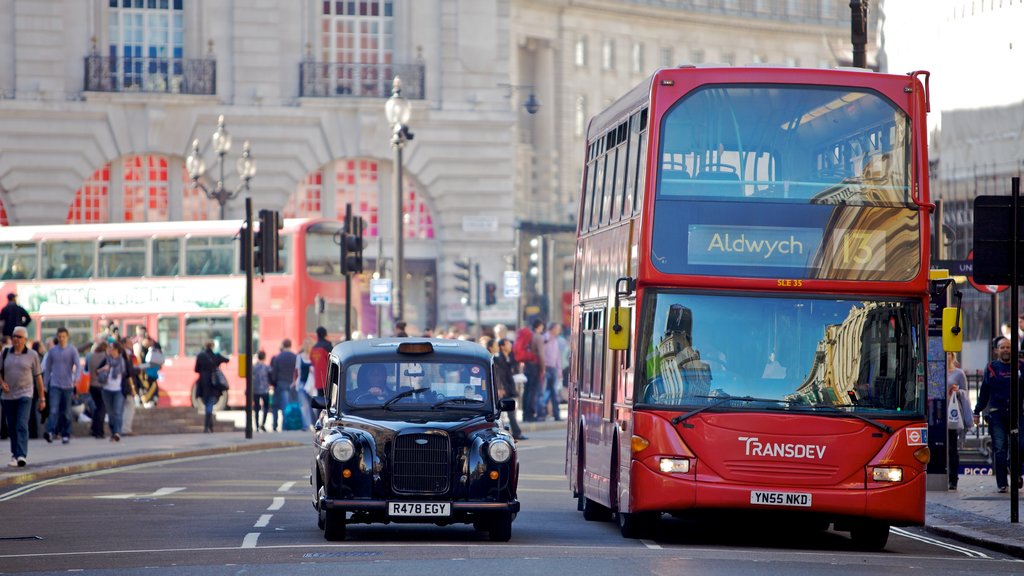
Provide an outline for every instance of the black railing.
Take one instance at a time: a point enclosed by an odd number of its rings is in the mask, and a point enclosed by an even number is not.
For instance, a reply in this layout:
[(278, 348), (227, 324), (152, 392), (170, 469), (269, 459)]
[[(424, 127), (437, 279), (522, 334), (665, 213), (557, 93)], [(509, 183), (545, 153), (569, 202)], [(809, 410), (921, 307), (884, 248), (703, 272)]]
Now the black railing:
[(386, 98), (391, 95), (393, 78), (397, 75), (402, 79), (402, 97), (415, 100), (424, 99), (424, 65), (326, 63), (305, 61), (300, 64), (300, 82), (299, 91), (301, 97), (343, 97)]
[(85, 57), (85, 91), (108, 92), (131, 92), (212, 95), (216, 94), (216, 61), (211, 59), (154, 58), (138, 57), (110, 57), (93, 54)]

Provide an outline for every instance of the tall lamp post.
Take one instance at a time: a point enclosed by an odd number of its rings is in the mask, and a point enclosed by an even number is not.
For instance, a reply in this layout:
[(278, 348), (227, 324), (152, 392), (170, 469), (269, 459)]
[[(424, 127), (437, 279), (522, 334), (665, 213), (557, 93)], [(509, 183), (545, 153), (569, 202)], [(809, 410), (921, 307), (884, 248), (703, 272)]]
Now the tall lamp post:
[(393, 315), (396, 322), (402, 319), (404, 312), (403, 304), (404, 258), (403, 250), (404, 220), (402, 175), (403, 167), (403, 148), (406, 142), (413, 139), (413, 134), (407, 126), (411, 115), (411, 104), (401, 94), (401, 82), (399, 76), (394, 76), (392, 96), (386, 101), (385, 110), (387, 120), (392, 129), (391, 145), (394, 151), (394, 162), (393, 185), (395, 196), (394, 235), (394, 302)]
[(206, 164), (201, 155), (198, 138), (192, 142), (192, 150), (186, 160), (186, 169), (192, 181), (191, 185), (193, 189), (201, 189), (209, 199), (217, 201), (220, 207), (220, 219), (225, 219), (225, 206), (228, 201), (236, 197), (243, 190), (249, 190), (250, 181), (256, 173), (256, 163), (251, 154), (249, 141), (244, 141), (242, 155), (237, 162), (237, 173), (242, 180), (232, 191), (224, 187), (225, 172), (224, 165), (225, 158), (231, 147), (232, 139), (226, 128), (224, 116), (220, 115), (218, 119), (218, 126), (211, 138), (211, 144), (217, 156), (219, 176), (213, 189), (208, 188), (199, 180), (206, 173)]

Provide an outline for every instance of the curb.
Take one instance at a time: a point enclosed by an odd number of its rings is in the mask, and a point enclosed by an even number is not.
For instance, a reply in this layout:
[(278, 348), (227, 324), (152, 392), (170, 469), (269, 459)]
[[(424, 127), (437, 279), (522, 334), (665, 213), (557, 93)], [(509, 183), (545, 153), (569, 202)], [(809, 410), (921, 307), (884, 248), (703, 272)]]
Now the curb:
[(0, 479), (0, 488), (25, 484), (36, 481), (56, 478), (73, 474), (159, 461), (201, 456), (257, 451), (282, 448), (306, 446), (302, 441), (283, 441), (264, 442), (253, 444), (232, 444), (224, 446), (195, 449), (186, 449), (96, 460), (77, 464), (69, 464), (17, 474)]
[(1001, 553), (1024, 560), (1024, 545), (1010, 540), (971, 530), (965, 532), (963, 528), (929, 525), (924, 525), (925, 530), (933, 534)]

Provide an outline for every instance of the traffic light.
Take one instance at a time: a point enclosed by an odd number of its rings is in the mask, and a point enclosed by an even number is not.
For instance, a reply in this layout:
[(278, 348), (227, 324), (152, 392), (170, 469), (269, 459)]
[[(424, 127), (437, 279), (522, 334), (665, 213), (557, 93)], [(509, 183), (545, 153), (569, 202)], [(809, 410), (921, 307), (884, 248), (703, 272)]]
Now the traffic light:
[(265, 210), (259, 210), (260, 229), (255, 238), (254, 259), (262, 274), (274, 273), (280, 271), (279, 253), (280, 247), (279, 231), (284, 227), (279, 211)]
[(462, 304), (467, 305), (470, 303), (471, 276), (472, 262), (468, 259), (456, 260), (455, 263), (457, 270), (454, 275), (457, 281), (455, 288), (457, 291), (463, 293), (461, 300)]
[(348, 217), (345, 228), (342, 234), (341, 253), (341, 269), (343, 274), (357, 274), (363, 272), (363, 261), (364, 233), (365, 221), (360, 217)]
[(485, 303), (487, 306), (491, 306), (495, 305), (497, 301), (496, 292), (497, 286), (495, 282), (487, 282), (485, 285)]

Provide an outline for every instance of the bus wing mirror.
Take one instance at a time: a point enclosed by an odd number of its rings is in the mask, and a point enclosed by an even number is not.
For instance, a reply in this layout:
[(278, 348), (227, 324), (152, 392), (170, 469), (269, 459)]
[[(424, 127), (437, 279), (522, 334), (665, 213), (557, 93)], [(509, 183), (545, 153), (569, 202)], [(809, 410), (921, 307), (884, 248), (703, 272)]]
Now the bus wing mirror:
[(942, 310), (942, 340), (944, 352), (958, 352), (962, 351), (963, 343), (963, 332), (960, 321), (960, 307), (947, 307)]
[(629, 327), (631, 324), (631, 308), (622, 306), (614, 307), (609, 319), (607, 335), (608, 346), (610, 350), (627, 350), (629, 346)]

